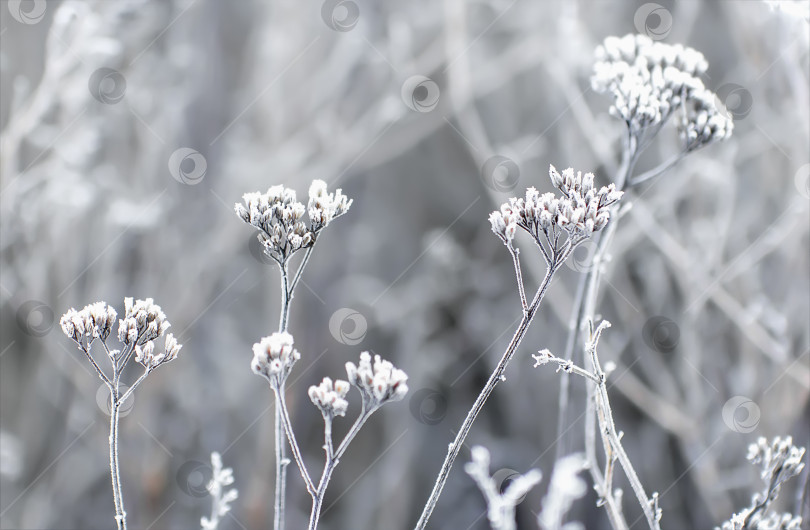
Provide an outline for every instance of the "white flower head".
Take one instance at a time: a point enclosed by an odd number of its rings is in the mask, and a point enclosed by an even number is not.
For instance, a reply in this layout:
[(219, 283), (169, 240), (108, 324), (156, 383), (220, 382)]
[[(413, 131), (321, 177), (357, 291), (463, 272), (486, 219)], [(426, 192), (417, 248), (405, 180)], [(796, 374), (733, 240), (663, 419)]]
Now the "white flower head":
[(253, 351), (254, 355), (251, 367), (254, 372), (267, 378), (273, 385), (278, 385), (286, 379), (296, 361), (300, 359), (300, 353), (294, 348), (292, 335), (286, 332), (277, 332), (263, 339), (253, 345)]
[(345, 399), (350, 387), (348, 382), (339, 379), (333, 382), (330, 378), (325, 377), (319, 385), (309, 387), (308, 394), (312, 402), (318, 407), (325, 419), (329, 419), (338, 416), (345, 416), (348, 405), (348, 401)]
[(359, 389), (368, 411), (390, 401), (398, 401), (404, 398), (408, 390), (406, 382), (408, 378), (404, 371), (396, 368), (388, 361), (381, 359), (380, 355), (375, 355), (373, 366), (369, 352), (361, 352), (359, 366), (351, 362), (345, 363), (349, 382)]
[(678, 124), (684, 143), (684, 148), (689, 151), (728, 137), (731, 133), (733, 126), (729, 113), (722, 113), (715, 105), (716, 98), (713, 93), (705, 88), (700, 78), (708, 68), (708, 64), (702, 54), (692, 48), (655, 41), (644, 35), (629, 34), (622, 37), (609, 37), (595, 50), (596, 61), (591, 82), (595, 92), (610, 93), (613, 98), (610, 113), (626, 122), (632, 134), (639, 135), (647, 128), (657, 126), (664, 122), (673, 114), (682, 110), (682, 116)]
[(103, 301), (87, 305), (80, 311), (71, 308), (60, 318), (60, 324), (64, 333), (84, 349), (98, 337), (104, 343), (110, 334), (117, 316), (115, 309)]
[[(348, 211), (352, 201), (343, 195), (339, 189), (333, 194), (327, 193), (325, 181), (317, 180), (312, 183), (309, 192), (309, 202), (307, 206), (297, 200), (295, 191), (280, 185), (270, 187), (266, 193), (255, 192), (243, 194), (243, 203), (235, 203), (235, 212), (240, 219), (259, 230), (258, 237), (268, 256), (281, 263), (287, 260), (294, 252), (311, 246), (315, 241), (317, 233), (335, 218)], [(304, 216), (308, 213), (310, 223), (305, 223)]]

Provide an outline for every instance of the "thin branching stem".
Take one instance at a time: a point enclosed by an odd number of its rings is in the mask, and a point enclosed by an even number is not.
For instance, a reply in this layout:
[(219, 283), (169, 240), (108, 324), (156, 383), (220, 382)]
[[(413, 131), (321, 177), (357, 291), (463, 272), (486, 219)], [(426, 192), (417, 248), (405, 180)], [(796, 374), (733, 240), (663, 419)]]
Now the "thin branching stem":
[(525, 312), (516, 331), (496, 367), (465, 418), (453, 442), (449, 446), (447, 455), (443, 463), (429, 498), (416, 525), (416, 530), (424, 530), (437, 503), (455, 460), (475, 420), (498, 383), (502, 380), (505, 370), (527, 332), (531, 322), (556, 270), (575, 247), (573, 243), (562, 255), (552, 261), (532, 301)]
[(520, 262), (519, 259), (519, 250), (511, 245), (510, 245), (508, 247), (513, 260), (518, 288), (519, 295), (523, 312), (525, 313), (528, 308), (528, 303), (526, 297)]

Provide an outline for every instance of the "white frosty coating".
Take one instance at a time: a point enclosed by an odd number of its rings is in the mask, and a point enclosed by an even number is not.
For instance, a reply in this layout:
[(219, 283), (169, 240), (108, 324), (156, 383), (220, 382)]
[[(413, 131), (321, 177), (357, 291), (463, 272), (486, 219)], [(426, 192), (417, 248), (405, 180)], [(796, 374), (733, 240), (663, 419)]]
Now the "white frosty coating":
[(565, 516), (571, 508), (574, 501), (584, 496), (588, 490), (586, 482), (578, 474), (585, 469), (586, 462), (581, 454), (574, 454), (562, 458), (555, 463), (547, 493), (542, 501), (542, 510), (538, 517), (538, 524), (542, 530), (572, 530), (583, 526), (573, 523), (562, 524)]
[(763, 490), (753, 494), (750, 506), (735, 514), (717, 530), (741, 530), (754, 527), (759, 530), (800, 530), (802, 523), (802, 517), (788, 513), (767, 513), (770, 506), (777, 498), (784, 482), (800, 474), (804, 467), (803, 460), (806, 448), (794, 446), (790, 436), (789, 436), (784, 438), (777, 437), (769, 444), (766, 438), (760, 437), (755, 444), (750, 445), (747, 457), (752, 463), (761, 467), (761, 477), (765, 485)]
[(539, 470), (533, 469), (524, 474), (513, 478), (502, 494), (499, 490), (499, 486), (489, 473), (490, 455), (487, 449), (481, 446), (474, 446), (471, 451), (472, 462), (466, 463), (464, 469), (473, 479), (485, 498), (487, 505), (487, 513), (490, 524), (493, 530), (515, 530), (515, 508), (520, 501), (542, 478), (542, 474)]
[(682, 110), (678, 125), (685, 149), (689, 151), (730, 136), (734, 126), (729, 115), (717, 108), (715, 94), (706, 88), (699, 76), (706, 72), (708, 65), (703, 55), (692, 48), (655, 41), (644, 35), (629, 34), (623, 37), (608, 37), (596, 50), (596, 61), (591, 82), (594, 90), (601, 93), (610, 92), (614, 98), (610, 113), (626, 122), (634, 134), (645, 128), (661, 124), (673, 113)]
[(344, 398), (350, 389), (349, 382), (339, 379), (333, 382), (329, 377), (325, 377), (319, 385), (309, 387), (308, 394), (311, 400), (319, 409), (326, 419), (336, 416), (345, 416), (348, 405), (348, 401)]
[(610, 206), (622, 198), (623, 192), (616, 190), (614, 184), (598, 189), (594, 188), (594, 176), (590, 172), (584, 175), (569, 168), (560, 173), (551, 165), (549, 175), (554, 186), (561, 191), (563, 197), (557, 197), (552, 193), (541, 194), (533, 187), (527, 189), (525, 198), (512, 198), (501, 206), (500, 210), (491, 213), (489, 218), (493, 232), (509, 246), (514, 238), (517, 227), (524, 229), (536, 238), (553, 227), (561, 228), (573, 236), (588, 236), (606, 226), (610, 218)]
[(85, 306), (80, 312), (71, 307), (61, 318), (60, 322), (63, 332), (70, 338), (80, 345), (88, 346), (96, 337), (105, 342), (109, 335), (117, 317), (117, 313), (114, 308), (102, 301)]
[(154, 350), (155, 342), (151, 341), (142, 346), (138, 344), (135, 347), (135, 360), (140, 363), (145, 367), (151, 370), (156, 368), (162, 364), (176, 359), (179, 352), (182, 347), (171, 333), (167, 333), (165, 339), (165, 345), (164, 352), (154, 356)]
[(142, 345), (163, 335), (170, 326), (165, 315), (159, 306), (155, 304), (152, 298), (134, 301), (128, 296), (125, 300), (125, 318), (119, 321), (119, 340), (126, 345), (136, 341), (138, 345)]
[(397, 401), (403, 399), (408, 390), (406, 382), (408, 378), (404, 371), (396, 368), (388, 361), (384, 360), (378, 355), (374, 355), (374, 362), (372, 366), (370, 353), (366, 352), (361, 352), (359, 366), (351, 362), (346, 362), (346, 369), (349, 381), (360, 390), (367, 410), (375, 408), (388, 401)]
[[(295, 190), (279, 185), (269, 188), (266, 193), (255, 192), (243, 194), (244, 204), (235, 203), (235, 212), (245, 222), (259, 229), (259, 238), (269, 255), (278, 261), (283, 262), (295, 251), (309, 247), (314, 243), (317, 233), (333, 220), (348, 211), (352, 203), (339, 189), (333, 194), (329, 194), (326, 189), (326, 183), (320, 180), (315, 180), (310, 187), (308, 207), (296, 200)], [(304, 222), (303, 217), (308, 212), (310, 220), (309, 226)]]
[(251, 367), (254, 372), (269, 378), (276, 383), (283, 381), (290, 372), (295, 362), (300, 359), (300, 353), (293, 347), (293, 338), (288, 332), (276, 332), (270, 336), (262, 338), (259, 342), (253, 345), (254, 356)]
[(216, 451), (211, 453), (212, 473), (212, 477), (207, 485), (207, 489), (212, 497), (212, 509), (210, 518), (205, 516), (201, 518), (201, 528), (204, 530), (216, 530), (222, 516), (226, 515), (231, 509), (230, 503), (238, 498), (238, 489), (232, 488), (226, 491), (224, 487), (233, 484), (234, 480), (233, 473), (231, 468), (224, 468), (220, 454)]

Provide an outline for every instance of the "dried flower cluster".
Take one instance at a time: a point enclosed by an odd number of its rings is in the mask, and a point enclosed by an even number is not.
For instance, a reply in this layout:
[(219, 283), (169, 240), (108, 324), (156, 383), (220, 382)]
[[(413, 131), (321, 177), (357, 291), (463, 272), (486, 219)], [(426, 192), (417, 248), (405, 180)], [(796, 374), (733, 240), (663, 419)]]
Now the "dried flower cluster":
[(96, 338), (100, 338), (102, 342), (106, 340), (110, 333), (117, 317), (117, 313), (115, 309), (104, 302), (98, 302), (85, 306), (82, 310), (78, 311), (73, 308), (69, 309), (61, 318), (60, 323), (64, 333), (78, 344), (81, 349), (86, 351)]
[(682, 109), (682, 116), (678, 125), (686, 152), (730, 136), (733, 126), (731, 118), (717, 107), (715, 94), (705, 87), (699, 76), (706, 72), (708, 65), (703, 55), (692, 48), (655, 41), (644, 35), (629, 34), (622, 37), (608, 37), (596, 50), (596, 62), (592, 79), (592, 86), (598, 93), (612, 93), (613, 99), (610, 113), (626, 122), (632, 134), (639, 134), (649, 127), (661, 125), (678, 109)]
[(540, 194), (534, 187), (529, 187), (524, 198), (512, 198), (501, 206), (500, 210), (492, 212), (489, 218), (493, 231), (510, 248), (518, 227), (528, 232), (539, 242), (542, 233), (549, 243), (557, 238), (557, 229), (564, 230), (572, 241), (585, 238), (605, 227), (610, 219), (610, 207), (622, 197), (623, 192), (616, 190), (613, 184), (597, 190), (594, 186), (594, 174), (575, 172), (572, 168), (565, 169), (561, 175), (552, 164), (549, 170), (549, 175), (554, 186), (562, 193), (562, 197), (558, 197), (551, 193)]
[(211, 452), (212, 477), (207, 485), (207, 489), (212, 497), (212, 509), (210, 518), (205, 516), (201, 518), (201, 528), (204, 530), (216, 530), (220, 522), (220, 518), (228, 513), (231, 509), (230, 503), (238, 498), (238, 489), (232, 488), (226, 491), (224, 487), (232, 485), (234, 481), (232, 469), (223, 467), (221, 456), (217, 451)]
[(770, 444), (764, 437), (760, 437), (755, 444), (750, 444), (747, 459), (761, 468), (761, 477), (765, 485), (764, 490), (753, 494), (750, 506), (735, 514), (721, 526), (721, 530), (743, 530), (747, 529), (768, 530), (800, 530), (803, 517), (785, 513), (768, 513), (769, 508), (778, 496), (784, 483), (801, 472), (804, 467), (803, 461), (805, 449), (793, 445), (792, 437), (782, 438), (776, 437)]
[(254, 373), (264, 376), (275, 385), (282, 383), (288, 376), (295, 362), (300, 359), (300, 353), (294, 348), (292, 335), (286, 332), (277, 332), (263, 339), (253, 345), (253, 359), (251, 366)]
[[(268, 255), (279, 263), (283, 263), (295, 252), (313, 245), (320, 230), (324, 228), (334, 219), (347, 212), (352, 202), (339, 189), (333, 194), (328, 193), (326, 183), (320, 180), (315, 180), (310, 187), (308, 207), (296, 200), (295, 190), (279, 185), (270, 187), (266, 193), (255, 192), (243, 194), (244, 205), (236, 202), (234, 211), (245, 222), (259, 229), (258, 237)], [(309, 225), (303, 219), (306, 212), (309, 217)]]
[[(171, 326), (160, 307), (150, 298), (134, 301), (129, 296), (125, 300), (125, 317), (119, 320), (118, 337), (123, 346), (122, 350), (110, 349), (106, 343), (110, 335), (117, 316), (116, 310), (104, 302), (91, 303), (79, 311), (72, 308), (65, 312), (60, 321), (63, 332), (83, 351), (99, 377), (108, 388), (110, 395), (110, 462), (116, 525), (119, 530), (126, 530), (126, 516), (121, 488), (118, 454), (118, 427), (121, 407), (150, 373), (159, 366), (175, 359), (182, 347), (171, 333), (165, 333)], [(144, 372), (126, 389), (121, 386), (121, 377), (133, 354), (136, 361), (144, 366)], [(100, 339), (112, 368), (112, 373), (109, 377), (96, 361), (90, 349), (95, 339)], [(155, 340), (165, 334), (165, 344), (163, 352), (156, 354)]]
[(361, 352), (359, 365), (349, 362), (345, 363), (349, 382), (360, 390), (366, 410), (372, 410), (387, 402), (399, 401), (407, 394), (408, 388), (406, 383), (407, 375), (401, 370), (396, 368), (389, 361), (381, 359), (379, 355), (374, 355), (374, 362), (372, 366), (370, 353), (366, 352)]
[(319, 385), (309, 387), (308, 394), (311, 400), (319, 409), (325, 418), (332, 418), (336, 416), (345, 416), (346, 411), (348, 406), (348, 402), (345, 398), (350, 388), (349, 383), (339, 379), (333, 382), (331, 378), (325, 377)]

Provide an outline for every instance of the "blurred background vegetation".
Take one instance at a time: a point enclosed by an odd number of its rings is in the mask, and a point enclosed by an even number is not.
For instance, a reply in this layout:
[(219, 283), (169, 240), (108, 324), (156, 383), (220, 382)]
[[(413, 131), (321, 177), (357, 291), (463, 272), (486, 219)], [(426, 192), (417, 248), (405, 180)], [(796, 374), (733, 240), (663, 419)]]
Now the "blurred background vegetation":
[[(617, 363), (609, 388), (625, 447), (648, 491), (660, 491), (664, 528), (712, 528), (746, 503), (759, 478), (745, 459), (746, 446), (758, 437), (791, 434), (801, 446), (809, 443), (810, 333), (808, 21), (753, 0), (659, 2), (661, 10), (638, 19), (645, 2), (492, 0), (295, 2), (290, 0), (2, 1), (0, 8), (0, 248), (0, 527), (11, 529), (108, 529), (113, 513), (107, 458), (107, 419), (100, 382), (57, 324), (63, 311), (102, 299), (123, 310), (123, 296), (154, 297), (185, 346), (179, 359), (149, 377), (121, 425), (123, 487), (132, 528), (194, 528), (210, 508), (204, 489), (209, 453), (217, 449), (234, 472), (240, 496), (221, 529), (266, 528), (272, 525), (273, 421), (271, 390), (249, 370), (252, 344), (277, 328), (278, 272), (261, 259), (251, 233), (232, 212), (242, 193), (285, 183), (304, 197), (311, 180), (320, 177), (355, 199), (351, 211), (325, 232), (295, 296), (290, 329), (303, 356), (291, 378), (289, 403), (298, 435), (313, 466), (322, 460), (320, 415), (305, 390), (326, 375), (337, 378), (362, 349), (382, 354), (409, 373), (410, 397), (375, 416), (342, 460), (326, 498), (322, 528), (407, 530), (416, 521), (448, 446), (521, 316), (510, 258), (486, 222), (488, 212), (530, 185), (549, 192), (548, 164), (593, 171), (604, 185), (617, 168), (623, 125), (608, 115), (608, 100), (589, 89), (594, 48), (607, 36), (651, 31), (704, 52), (709, 64), (707, 86), (720, 94), (736, 121), (733, 138), (702, 150), (635, 194), (615, 238), (598, 309), (613, 325), (600, 344), (601, 359)], [(530, 354), (543, 347), (562, 353), (575, 285), (588, 259), (586, 246), (554, 281), (533, 328), (467, 441), (491, 448), (494, 470), (552, 469), (555, 454), (581, 450), (584, 382), (572, 379), (571, 429), (557, 440), (558, 373), (532, 368)], [(457, 464), (430, 527), (462, 530), (487, 528), (484, 500)], [(301, 528), (308, 514), (309, 499), (295, 470), (290, 471), (288, 528)], [(592, 492), (571, 513), (590, 530), (608, 526)], [(533, 528), (546, 480), (518, 507), (519, 528)], [(668, 131), (641, 159), (641, 171), (672, 154), (677, 143)], [(543, 277), (542, 259), (522, 258), (529, 290)], [(505, 175), (481, 170), (494, 155), (515, 163)], [(782, 499), (786, 511), (799, 502), (806, 473)], [(621, 476), (628, 522), (641, 514)]]

